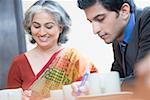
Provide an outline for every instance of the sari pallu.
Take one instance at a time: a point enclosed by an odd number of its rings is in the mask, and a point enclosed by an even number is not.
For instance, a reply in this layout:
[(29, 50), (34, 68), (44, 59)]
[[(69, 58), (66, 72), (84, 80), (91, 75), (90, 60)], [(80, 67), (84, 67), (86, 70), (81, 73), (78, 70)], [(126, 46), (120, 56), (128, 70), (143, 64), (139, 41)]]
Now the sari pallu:
[(91, 72), (96, 72), (96, 70), (94, 66), (90, 61), (86, 59), (78, 53), (76, 49), (72, 48), (65, 48), (67, 49), (62, 49), (57, 55), (53, 56), (51, 56), (55, 58), (56, 59), (50, 60), (51, 62), (44, 71), (33, 83), (29, 89), (30, 89), (34, 92), (40, 96), (50, 96), (50, 90), (52, 90), (61, 89), (63, 85), (70, 84), (73, 82), (74, 82), (81, 79), (85, 71), (87, 66), (90, 68)]

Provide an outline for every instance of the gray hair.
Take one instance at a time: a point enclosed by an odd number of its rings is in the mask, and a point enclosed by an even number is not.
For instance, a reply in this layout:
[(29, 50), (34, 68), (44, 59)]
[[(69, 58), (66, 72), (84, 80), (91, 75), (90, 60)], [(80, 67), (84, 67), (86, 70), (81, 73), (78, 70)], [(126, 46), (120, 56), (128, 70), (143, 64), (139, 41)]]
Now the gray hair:
[[(54, 1), (50, 0), (40, 0), (36, 2), (26, 11), (24, 21), (24, 27), (25, 31), (31, 35), (32, 35), (31, 30), (31, 28), (32, 20), (36, 12), (40, 11), (38, 10), (43, 10), (53, 15), (55, 19), (56, 22), (61, 26), (62, 26), (63, 32), (62, 30), (62, 34), (61, 32), (58, 39), (58, 42), (59, 44), (66, 43), (67, 40), (68, 42), (67, 33), (69, 32), (71, 24), (71, 20), (70, 17), (61, 5)], [(32, 37), (32, 40), (30, 40), (31, 43), (35, 43), (36, 42)]]

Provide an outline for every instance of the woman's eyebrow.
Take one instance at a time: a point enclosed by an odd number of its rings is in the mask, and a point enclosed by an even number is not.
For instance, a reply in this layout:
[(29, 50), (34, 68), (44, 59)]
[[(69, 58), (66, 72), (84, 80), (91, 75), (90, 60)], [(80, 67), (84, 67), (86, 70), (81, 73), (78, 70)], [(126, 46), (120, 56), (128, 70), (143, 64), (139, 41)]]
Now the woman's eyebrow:
[(53, 25), (57, 23), (52, 22), (48, 22), (44, 24), (53, 24)]
[[(56, 23), (52, 22), (46, 22), (48, 23), (43, 23), (47, 25), (48, 24), (53, 24), (54, 25)], [(34, 21), (31, 23), (40, 24), (39, 22), (35, 21)]]

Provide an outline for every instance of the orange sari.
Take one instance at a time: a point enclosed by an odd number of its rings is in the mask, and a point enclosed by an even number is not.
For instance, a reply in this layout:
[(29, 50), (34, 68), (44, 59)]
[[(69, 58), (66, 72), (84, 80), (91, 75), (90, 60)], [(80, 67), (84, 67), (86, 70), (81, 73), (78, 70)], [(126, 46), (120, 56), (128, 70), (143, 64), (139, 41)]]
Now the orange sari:
[(46, 96), (46, 97), (50, 95), (50, 90), (59, 89), (61, 89), (63, 85), (70, 84), (73, 82), (77, 81), (81, 79), (86, 69), (86, 67), (89, 67), (91, 72), (96, 72), (96, 69), (92, 63), (88, 60), (79, 54), (76, 49), (72, 48), (67, 48), (56, 52), (51, 58), (49, 61), (49, 62), (48, 66), (43, 68), (37, 75), (33, 83), (29, 89), (30, 89), (37, 94), (41, 96)]

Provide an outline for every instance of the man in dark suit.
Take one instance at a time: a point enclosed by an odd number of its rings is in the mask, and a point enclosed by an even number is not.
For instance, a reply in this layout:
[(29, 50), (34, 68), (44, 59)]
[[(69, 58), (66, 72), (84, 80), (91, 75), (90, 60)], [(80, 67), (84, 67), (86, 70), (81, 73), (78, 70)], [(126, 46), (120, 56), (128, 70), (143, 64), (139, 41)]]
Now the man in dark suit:
[(131, 79), (134, 75), (134, 64), (139, 60), (144, 57), (146, 53), (150, 50), (150, 8), (147, 8), (143, 10), (140, 14), (137, 14), (137, 10), (133, 1), (134, 0), (78, 0), (78, 6), (79, 8), (84, 10), (84, 11), (88, 21), (89, 20), (92, 25), (94, 33), (103, 39), (107, 44), (112, 43), (113, 45), (114, 57), (114, 61), (112, 65), (112, 71), (118, 71), (120, 75), (120, 78), (127, 79), (125, 80)]

